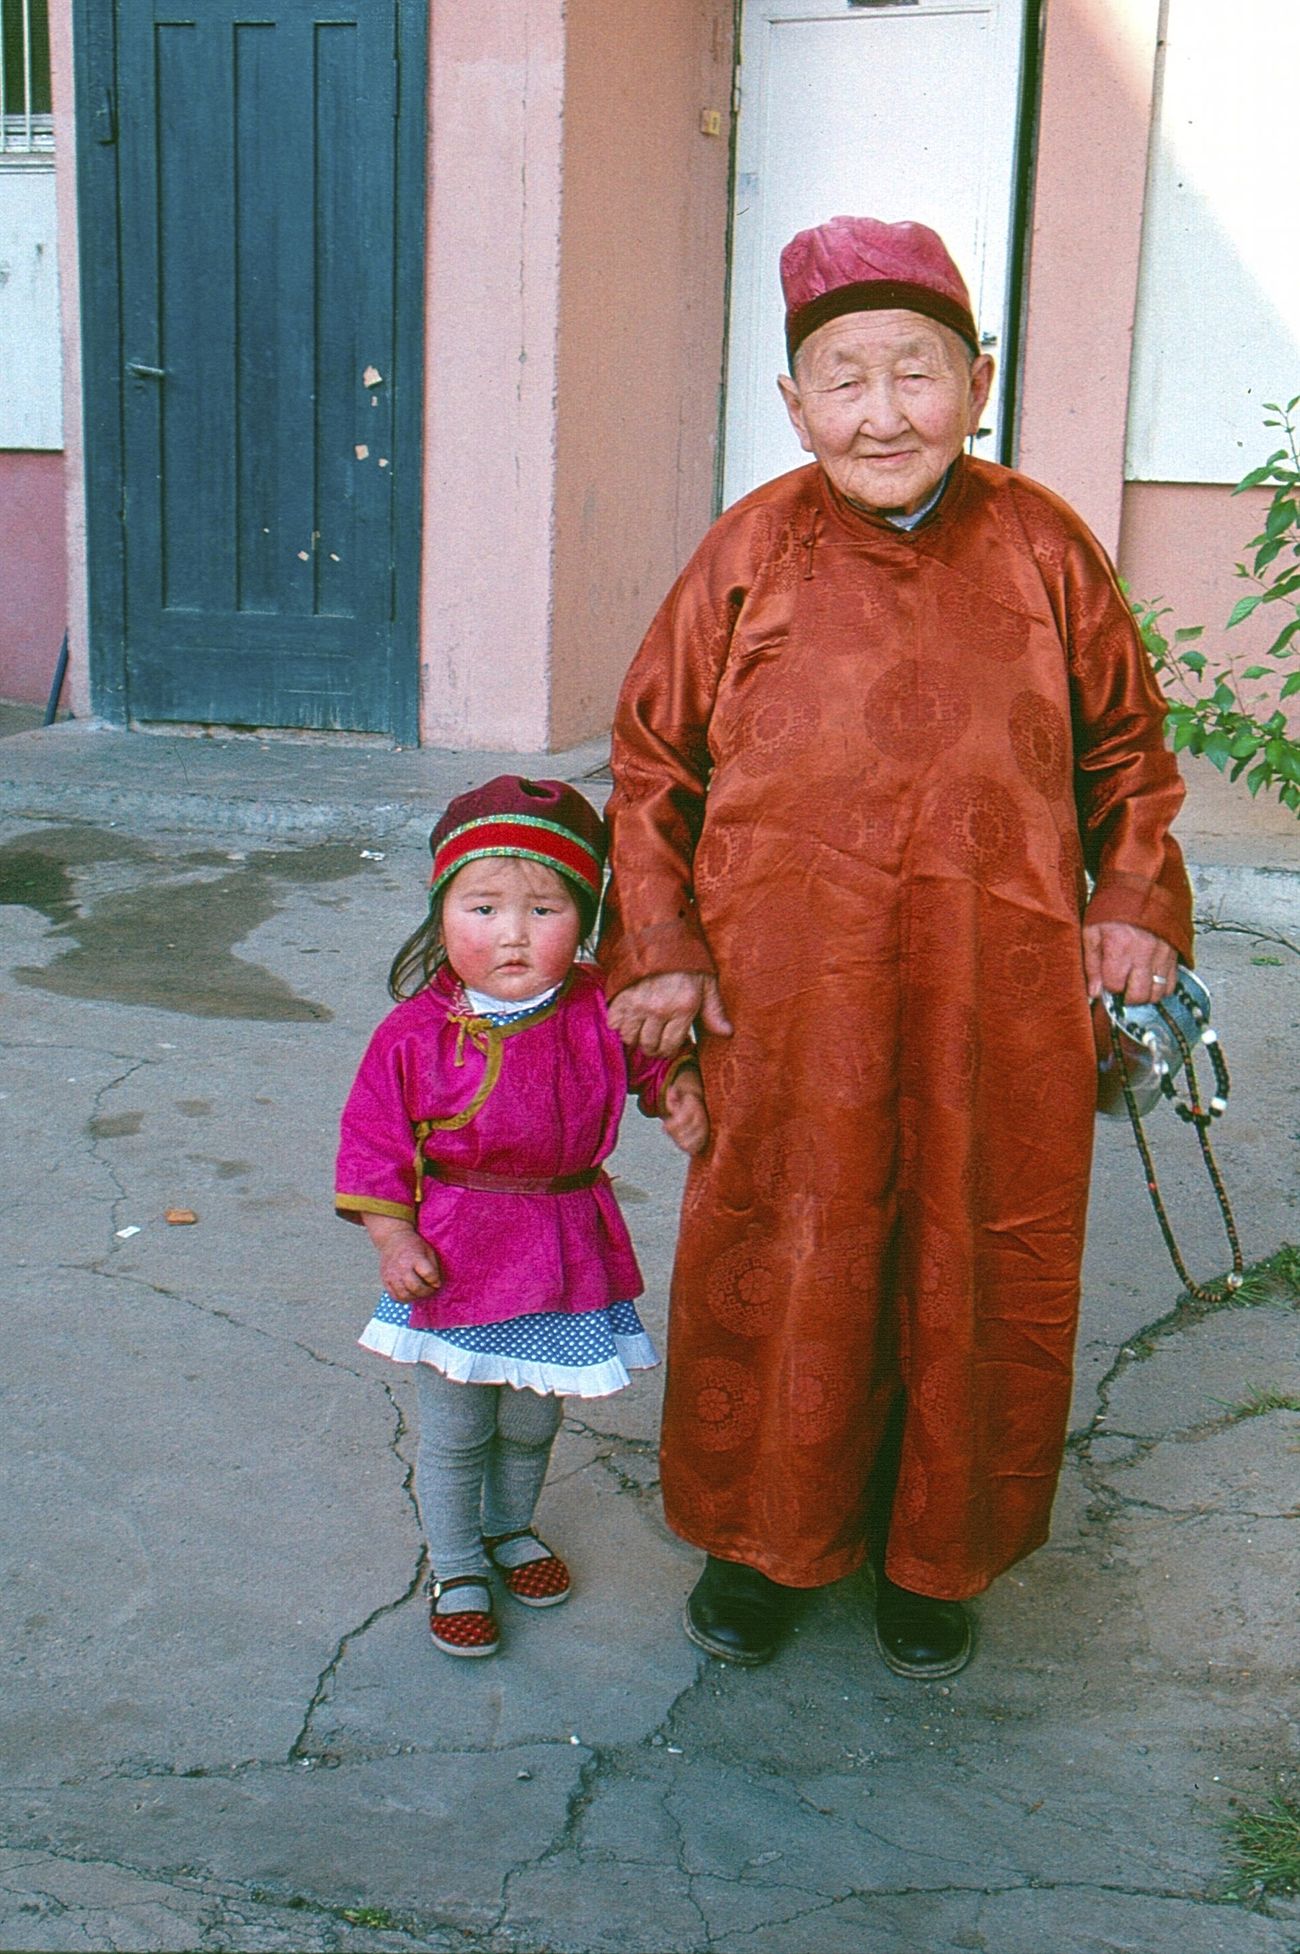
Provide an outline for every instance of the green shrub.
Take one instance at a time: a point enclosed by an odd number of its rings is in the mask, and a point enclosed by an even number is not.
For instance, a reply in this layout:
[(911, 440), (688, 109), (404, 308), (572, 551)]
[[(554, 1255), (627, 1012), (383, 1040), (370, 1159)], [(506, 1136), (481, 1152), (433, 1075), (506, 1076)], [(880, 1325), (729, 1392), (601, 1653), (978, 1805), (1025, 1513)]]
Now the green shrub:
[[(1161, 627), (1171, 607), (1130, 600), (1145, 645), (1170, 702), (1166, 724), (1175, 750), (1202, 756), (1235, 781), (1243, 777), (1252, 797), (1266, 788), (1300, 818), (1300, 739), (1289, 730), (1284, 703), (1300, 692), (1300, 454), (1297, 450), (1299, 394), (1282, 407), (1267, 402), (1265, 426), (1283, 429), (1285, 444), (1239, 482), (1233, 494), (1271, 484), (1273, 491), (1262, 532), (1247, 545), (1252, 560), (1236, 564), (1236, 573), (1256, 587), (1237, 601), (1225, 626), (1228, 631), (1266, 605), (1280, 606), (1283, 622), (1261, 659), (1239, 671), (1230, 651), (1212, 656), (1198, 646), (1205, 626), (1177, 628), (1169, 638)], [(1277, 708), (1262, 719), (1243, 694), (1243, 684), (1279, 680)]]

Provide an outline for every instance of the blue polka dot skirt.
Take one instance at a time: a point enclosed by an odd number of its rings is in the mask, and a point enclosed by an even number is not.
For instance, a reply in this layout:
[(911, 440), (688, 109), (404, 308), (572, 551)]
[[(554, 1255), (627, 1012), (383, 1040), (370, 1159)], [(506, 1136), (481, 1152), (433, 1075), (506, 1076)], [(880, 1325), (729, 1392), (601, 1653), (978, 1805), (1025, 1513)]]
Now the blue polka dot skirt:
[(655, 1367), (660, 1359), (632, 1301), (617, 1301), (608, 1308), (572, 1313), (548, 1312), (522, 1315), (496, 1323), (430, 1330), (410, 1327), (410, 1304), (398, 1302), (385, 1291), (358, 1341), (361, 1346), (400, 1363), (429, 1363), (454, 1381), (509, 1385), (545, 1394), (600, 1398), (627, 1387), (632, 1370)]

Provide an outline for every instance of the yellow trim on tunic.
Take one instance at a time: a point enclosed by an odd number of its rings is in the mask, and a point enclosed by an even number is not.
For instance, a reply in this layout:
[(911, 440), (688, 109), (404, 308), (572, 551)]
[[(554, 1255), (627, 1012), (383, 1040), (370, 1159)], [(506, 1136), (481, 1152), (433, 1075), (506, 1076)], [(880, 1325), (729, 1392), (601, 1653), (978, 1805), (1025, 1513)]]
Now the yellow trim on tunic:
[(405, 1220), (413, 1223), (415, 1219), (415, 1210), (411, 1205), (363, 1196), (340, 1194), (335, 1195), (335, 1210), (346, 1218), (360, 1220), (361, 1216), (368, 1213)]
[(413, 1123), (415, 1146), (413, 1165), (415, 1180), (415, 1202), (417, 1209), (422, 1200), (426, 1175), (425, 1141), (435, 1132), (459, 1130), (468, 1125), (486, 1103), (501, 1076), (504, 1038), (543, 1022), (556, 1011), (571, 982), (571, 973), (552, 999), (535, 1011), (522, 1014), (502, 1025), (469, 1013), (448, 1012), (446, 1023), (458, 1027), (453, 1063), (456, 1068), (463, 1067), (467, 1041), (486, 1058), (483, 1079), (468, 1105), (456, 1113), (443, 1117), (427, 1117)]

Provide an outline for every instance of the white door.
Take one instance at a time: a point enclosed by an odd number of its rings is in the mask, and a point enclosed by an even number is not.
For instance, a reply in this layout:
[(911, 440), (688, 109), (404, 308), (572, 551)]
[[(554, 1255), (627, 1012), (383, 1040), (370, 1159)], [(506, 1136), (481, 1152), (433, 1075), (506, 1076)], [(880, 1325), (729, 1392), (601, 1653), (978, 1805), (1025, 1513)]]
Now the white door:
[[(778, 262), (781, 249), (795, 232), (840, 214), (925, 222), (940, 233), (965, 276), (985, 346), (1004, 359), (1025, 0), (743, 0), (725, 429), (724, 503), (806, 460), (780, 402), (775, 377), (786, 368)], [(997, 383), (974, 451), (1005, 459)]]

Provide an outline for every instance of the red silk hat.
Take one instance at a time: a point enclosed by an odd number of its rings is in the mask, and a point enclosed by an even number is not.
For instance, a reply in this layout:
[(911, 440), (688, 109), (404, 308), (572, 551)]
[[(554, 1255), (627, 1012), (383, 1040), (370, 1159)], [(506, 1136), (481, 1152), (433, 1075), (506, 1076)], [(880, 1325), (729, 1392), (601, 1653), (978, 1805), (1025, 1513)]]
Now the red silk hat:
[(938, 234), (922, 224), (911, 222), (888, 223), (872, 218), (839, 216), (797, 234), (781, 253), (780, 272), (786, 307), (786, 341), (791, 368), (797, 348), (818, 327), (849, 312), (890, 309), (912, 310), (933, 318), (956, 332), (978, 353), (979, 341), (966, 284)]
[(599, 901), (608, 842), (603, 819), (580, 792), (564, 782), (502, 775), (452, 800), (429, 835), (433, 863), (430, 886), (433, 895), (468, 861), (493, 856), (525, 856), (555, 870)]

